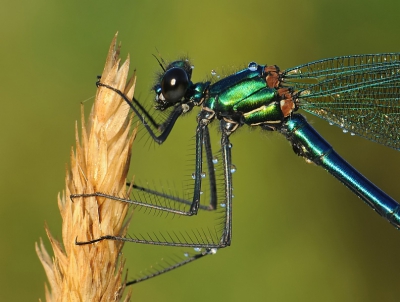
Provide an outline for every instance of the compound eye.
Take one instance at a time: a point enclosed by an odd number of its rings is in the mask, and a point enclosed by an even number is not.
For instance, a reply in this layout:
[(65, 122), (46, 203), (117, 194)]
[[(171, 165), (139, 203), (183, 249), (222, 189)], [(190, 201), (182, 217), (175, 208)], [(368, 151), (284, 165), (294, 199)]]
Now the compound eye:
[(189, 80), (186, 72), (182, 68), (174, 67), (165, 72), (161, 82), (161, 88), (162, 94), (166, 100), (166, 101), (174, 103), (180, 101), (185, 94), (188, 88), (189, 84)]

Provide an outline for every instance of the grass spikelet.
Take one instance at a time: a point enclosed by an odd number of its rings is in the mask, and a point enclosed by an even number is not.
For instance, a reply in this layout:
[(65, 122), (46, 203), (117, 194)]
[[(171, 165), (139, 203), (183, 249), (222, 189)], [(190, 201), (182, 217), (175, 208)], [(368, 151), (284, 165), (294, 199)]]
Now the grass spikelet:
[[(58, 198), (59, 209), (62, 217), (62, 244), (53, 237), (46, 225), (46, 231), (54, 253), (54, 258), (50, 257), (41, 240), (36, 245), (36, 251), (44, 267), (50, 287), (45, 286), (46, 301), (121, 301), (125, 287), (124, 268), (124, 260), (119, 256), (124, 243), (115, 241), (106, 240), (93, 244), (79, 246), (75, 245), (75, 239), (85, 241), (97, 238), (102, 235), (111, 234), (122, 236), (126, 234), (128, 223), (126, 217), (128, 210), (127, 204), (96, 197), (74, 199), (72, 203), (69, 197), (72, 194), (103, 192), (113, 195), (124, 196), (128, 194), (125, 184), (131, 156), (131, 148), (136, 132), (130, 133), (131, 120), (129, 107), (116, 93), (101, 86), (97, 91), (95, 101), (89, 119), (85, 122), (82, 105), (81, 137), (79, 137), (77, 123), (75, 127), (76, 139), (76, 150), (71, 149), (70, 166), (66, 172), (66, 189)], [(133, 96), (135, 84), (135, 76), (126, 84), (129, 67), (129, 58), (120, 66), (119, 49), (116, 45), (117, 34), (111, 44), (101, 79), (103, 83), (120, 89), (129, 97)], [(130, 292), (125, 296), (125, 301), (130, 300)]]

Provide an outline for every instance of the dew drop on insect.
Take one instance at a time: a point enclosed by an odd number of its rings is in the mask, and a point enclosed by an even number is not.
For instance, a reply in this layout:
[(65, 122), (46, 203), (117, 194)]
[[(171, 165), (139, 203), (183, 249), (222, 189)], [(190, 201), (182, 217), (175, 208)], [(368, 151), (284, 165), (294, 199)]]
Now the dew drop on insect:
[(211, 75), (214, 76), (217, 74), (215, 70), (211, 70)]
[(331, 126), (335, 124), (333, 122), (329, 122), (329, 126), (330, 124)]
[(194, 248), (195, 253), (196, 252), (200, 252), (201, 250), (201, 248)]
[(235, 173), (237, 169), (236, 170), (236, 166), (232, 164), (230, 167), (230, 169), (231, 173)]
[(300, 92), (299, 96), (302, 97), (306, 96), (311, 94), (311, 91), (309, 90), (302, 90), (304, 91)]
[(231, 148), (234, 146), (230, 143), (229, 143), (228, 148), (232, 149)]
[(202, 191), (200, 191), (200, 195), (201, 195), (205, 192)]
[(255, 62), (250, 62), (248, 65), (248, 69), (251, 71), (256, 71), (258, 66), (259, 65)]
[(211, 255), (212, 254), (216, 254), (218, 249), (217, 248), (213, 248), (211, 249), (210, 250)]
[(189, 253), (185, 252), (184, 255), (185, 257), (189, 257)]
[(295, 69), (290, 71), (286, 74), (288, 75), (297, 74), (301, 74), (302, 73), (300, 69)]
[(195, 173), (192, 173), (191, 177), (193, 178), (191, 179), (195, 179), (196, 178)]
[(226, 204), (225, 203), (221, 203), (220, 206), (220, 207), (225, 208), (226, 206)]
[(206, 173), (204, 172), (201, 173), (201, 178), (205, 178), (206, 177)]
[(349, 131), (346, 129), (342, 129), (343, 133), (347, 133)]
[(218, 162), (218, 158), (217, 157), (213, 157), (212, 160), (213, 164), (217, 164)]
[(351, 136), (355, 136), (355, 133), (351, 132), (350, 133)]
[(196, 67), (193, 65), (191, 65), (191, 69), (194, 69)]

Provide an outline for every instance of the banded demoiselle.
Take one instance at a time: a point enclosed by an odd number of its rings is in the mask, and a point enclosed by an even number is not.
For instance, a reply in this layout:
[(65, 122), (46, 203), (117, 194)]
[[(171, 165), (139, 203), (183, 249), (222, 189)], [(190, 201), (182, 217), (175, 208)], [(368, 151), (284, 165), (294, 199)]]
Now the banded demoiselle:
[[(167, 246), (191, 247), (195, 249), (195, 254), (158, 271), (127, 283), (132, 284), (151, 278), (213, 253), (231, 244), (232, 228), (232, 173), (236, 170), (231, 161), (231, 150), (230, 135), (240, 127), (245, 125), (282, 133), (290, 143), (295, 153), (306, 160), (322, 167), (346, 186), (367, 204), (397, 228), (400, 228), (400, 205), (393, 199), (368, 180), (336, 153), (333, 149), (311, 126), (302, 115), (295, 112), (301, 109), (342, 128), (344, 132), (348, 132), (395, 149), (400, 150), (400, 53), (387, 53), (336, 57), (312, 62), (282, 71), (276, 65), (260, 65), (254, 62), (249, 63), (248, 67), (220, 80), (195, 83), (191, 81), (193, 67), (187, 58), (168, 63), (158, 60), (162, 70), (153, 88), (155, 92), (155, 109), (166, 113), (164, 119), (158, 120), (136, 99), (129, 99), (120, 91), (99, 81), (97, 86), (103, 86), (118, 93), (136, 114), (153, 140), (161, 145), (167, 139), (178, 118), (196, 107), (200, 107), (196, 129), (194, 186), (192, 200), (187, 200), (143, 187), (135, 186), (141, 197), (121, 198), (102, 193), (71, 195), (71, 198), (93, 196), (101, 196), (147, 208), (187, 216), (196, 215), (199, 209), (209, 211), (222, 207), (224, 216), (219, 234), (175, 235), (168, 234), (168, 237), (154, 235), (125, 237), (107, 235), (88, 242), (77, 242), (77, 244), (87, 244), (106, 239)], [(221, 157), (223, 165), (223, 189), (217, 189), (214, 167), (217, 160), (212, 154), (208, 125), (218, 120), (221, 137)], [(208, 205), (200, 204), (202, 182), (205, 168), (208, 172), (210, 197)], [(224, 192), (219, 197), (218, 192)]]

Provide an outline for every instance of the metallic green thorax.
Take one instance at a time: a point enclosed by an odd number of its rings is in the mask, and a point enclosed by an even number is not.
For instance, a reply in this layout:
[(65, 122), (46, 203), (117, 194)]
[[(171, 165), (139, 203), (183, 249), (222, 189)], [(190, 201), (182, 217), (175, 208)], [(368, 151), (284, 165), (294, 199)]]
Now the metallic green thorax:
[(264, 66), (251, 63), (249, 67), (217, 82), (209, 87), (208, 96), (204, 102), (203, 106), (208, 108), (216, 112), (218, 118), (226, 117), (232, 119), (241, 119), (235, 121), (241, 124), (255, 125), (272, 123), (273, 124), (282, 122), (284, 117), (282, 113), (279, 101), (279, 97), (276, 89), (267, 87), (265, 77)]

